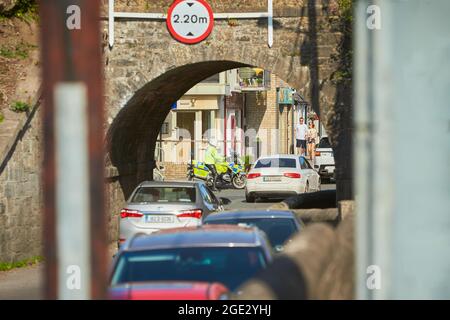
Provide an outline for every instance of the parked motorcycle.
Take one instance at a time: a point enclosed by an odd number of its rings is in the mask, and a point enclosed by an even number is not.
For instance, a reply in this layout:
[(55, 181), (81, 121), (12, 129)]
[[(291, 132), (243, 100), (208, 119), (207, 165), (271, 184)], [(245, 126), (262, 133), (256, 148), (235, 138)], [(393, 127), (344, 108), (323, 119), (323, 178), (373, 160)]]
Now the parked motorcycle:
[[(245, 188), (246, 182), (246, 174), (244, 169), (242, 165), (231, 162), (223, 162), (215, 165), (218, 176), (216, 182), (216, 186), (222, 188), (231, 185), (237, 189), (241, 189)], [(190, 180), (199, 179), (204, 180), (209, 187), (212, 187), (214, 181), (213, 176), (211, 172), (205, 163), (199, 161), (193, 160), (188, 166), (187, 178)]]

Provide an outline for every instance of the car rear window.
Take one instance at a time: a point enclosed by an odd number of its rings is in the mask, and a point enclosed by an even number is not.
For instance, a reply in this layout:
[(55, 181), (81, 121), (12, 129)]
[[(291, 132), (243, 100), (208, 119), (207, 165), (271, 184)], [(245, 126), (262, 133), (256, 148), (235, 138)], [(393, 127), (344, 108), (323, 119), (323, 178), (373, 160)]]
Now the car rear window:
[(195, 202), (196, 198), (196, 189), (192, 187), (139, 187), (139, 188), (132, 197), (131, 202), (136, 203), (153, 203), (174, 202), (191, 203)]
[(218, 282), (222, 283), (231, 290), (238, 288), (241, 284), (251, 278), (259, 271), (266, 267), (266, 260), (261, 247), (187, 247), (185, 248), (172, 248), (153, 250), (122, 253), (113, 274), (111, 282), (112, 285), (134, 282), (161, 281), (189, 281)]
[(297, 227), (293, 219), (279, 218), (230, 218), (226, 219), (206, 221), (205, 224), (231, 224), (235, 225), (240, 224), (244, 224), (250, 226), (255, 226), (261, 230), (265, 232), (272, 246), (275, 247), (283, 244), (298, 231)]
[(266, 158), (268, 159), (264, 159), (258, 160), (254, 168), (256, 169), (261, 168), (296, 168), (296, 159), (288, 158)]
[(331, 148), (331, 146), (328, 138), (322, 138), (319, 143), (319, 148)]

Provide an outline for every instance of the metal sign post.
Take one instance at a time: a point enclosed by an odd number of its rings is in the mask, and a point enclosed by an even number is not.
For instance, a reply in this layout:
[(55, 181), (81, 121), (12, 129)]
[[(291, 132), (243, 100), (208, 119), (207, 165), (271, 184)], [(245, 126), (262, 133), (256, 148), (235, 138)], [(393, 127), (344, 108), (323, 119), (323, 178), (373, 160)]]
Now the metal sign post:
[(99, 22), (100, 2), (95, 0), (42, 0), (40, 3), (44, 93), (43, 123), (44, 127), (44, 168), (43, 173), (44, 195), (44, 236), (45, 274), (45, 298), (50, 299), (97, 299), (105, 297), (106, 281), (106, 220), (104, 214), (103, 165), (103, 102), (100, 35)]

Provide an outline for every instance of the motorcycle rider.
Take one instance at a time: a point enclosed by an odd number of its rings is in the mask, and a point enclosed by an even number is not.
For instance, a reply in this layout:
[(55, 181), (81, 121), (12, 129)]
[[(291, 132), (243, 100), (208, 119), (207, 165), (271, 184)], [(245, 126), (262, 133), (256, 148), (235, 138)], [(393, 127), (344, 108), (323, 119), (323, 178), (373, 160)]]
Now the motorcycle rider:
[(217, 192), (216, 183), (218, 177), (218, 174), (216, 168), (216, 163), (219, 163), (224, 161), (224, 159), (219, 153), (217, 149), (217, 140), (211, 138), (208, 142), (208, 147), (205, 154), (205, 164), (209, 169), (211, 172), (213, 176), (213, 185), (212, 190)]

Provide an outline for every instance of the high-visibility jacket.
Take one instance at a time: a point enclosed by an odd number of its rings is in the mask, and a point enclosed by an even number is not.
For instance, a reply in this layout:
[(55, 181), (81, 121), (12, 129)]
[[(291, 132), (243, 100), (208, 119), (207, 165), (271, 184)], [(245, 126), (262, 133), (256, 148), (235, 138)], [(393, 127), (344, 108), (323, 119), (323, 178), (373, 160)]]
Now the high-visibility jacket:
[(217, 148), (210, 145), (209, 145), (206, 151), (205, 156), (205, 164), (214, 164), (219, 163), (223, 161), (223, 157), (219, 155)]

